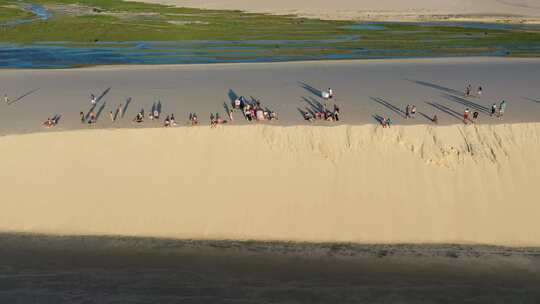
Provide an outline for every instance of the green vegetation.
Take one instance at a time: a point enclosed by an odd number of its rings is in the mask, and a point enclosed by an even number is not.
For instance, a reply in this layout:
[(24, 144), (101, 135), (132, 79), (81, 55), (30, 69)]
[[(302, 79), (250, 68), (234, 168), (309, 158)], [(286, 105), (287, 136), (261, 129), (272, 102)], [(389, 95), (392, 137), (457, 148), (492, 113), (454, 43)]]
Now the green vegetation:
[[(257, 49), (269, 49), (269, 55), (289, 55), (352, 54), (360, 50), (366, 50), (368, 56), (388, 56), (389, 52), (394, 56), (439, 56), (480, 55), (496, 52), (512, 56), (540, 56), (540, 31), (520, 29), (480, 29), (455, 26), (423, 26), (412, 24), (382, 24), (383, 28), (378, 30), (348, 28), (354, 23), (343, 21), (327, 21), (294, 17), (244, 13), (237, 11), (203, 10), (115, 0), (36, 0), (30, 2), (42, 5), (53, 14), (47, 21), (36, 18), (31, 22), (10, 26), (0, 26), (0, 42), (28, 43), (42, 41), (64, 41), (86, 44), (107, 41), (128, 41), (241, 40), (245, 42), (257, 40), (275, 40), (276, 44), (257, 45)], [(33, 17), (31, 13), (26, 11), (19, 0), (0, 0), (0, 22)], [(291, 47), (281, 48), (282, 40), (302, 40), (306, 42)], [(311, 40), (322, 40), (327, 42), (316, 43)]]
[(25, 11), (20, 7), (15, 5), (10, 5), (10, 2), (9, 2), (5, 0), (0, 0), (0, 24), (18, 19), (29, 18), (33, 17), (33, 14)]

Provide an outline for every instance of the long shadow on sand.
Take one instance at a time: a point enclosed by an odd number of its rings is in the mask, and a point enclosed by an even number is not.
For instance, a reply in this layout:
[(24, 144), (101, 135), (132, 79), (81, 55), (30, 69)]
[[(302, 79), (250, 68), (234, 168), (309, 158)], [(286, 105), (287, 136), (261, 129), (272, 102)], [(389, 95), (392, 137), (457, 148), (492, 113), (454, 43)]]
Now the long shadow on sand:
[(431, 106), (440, 111), (448, 115), (461, 121), (462, 119), (462, 117), (460, 113), (448, 107), (438, 103), (434, 102), (426, 102), (426, 104)]
[(9, 102), (8, 105), (11, 105), (17, 102), (18, 102), (28, 96), (38, 91), (39, 89), (40, 88), (35, 88), (37, 89), (34, 89), (25, 93), (24, 94)]
[(382, 105), (391, 110), (403, 118), (406, 118), (405, 112), (398, 107), (387, 101), (381, 98), (375, 97), (370, 97), (371, 100)]
[(535, 99), (527, 97), (524, 97), (522, 98), (531, 102), (538, 103), (540, 103), (540, 100)]
[(406, 80), (417, 84), (420, 85), (432, 88), (438, 90), (443, 91), (447, 93), (458, 95), (462, 95), (464, 93), (463, 92), (450, 88), (439, 85), (434, 83), (423, 81), (407, 79)]
[(122, 119), (125, 115), (130, 104), (132, 100), (132, 98), (130, 97), (128, 97), (124, 106), (121, 113), (121, 117)]
[(111, 88), (110, 86), (109, 88), (108, 88), (102, 92), (102, 94), (96, 99), (96, 103), (99, 103), (100, 102), (102, 98), (110, 92)]
[(235, 103), (234, 102), (238, 97), (239, 99), (239, 95), (232, 89), (229, 89), (228, 93), (228, 97), (231, 103)]
[(418, 113), (427, 120), (429, 120), (431, 122), (435, 122), (433, 118), (428, 116), (428, 115), (420, 111)]
[(484, 113), (486, 114), (490, 114), (490, 109), (487, 107), (460, 97), (459, 97), (452, 95), (443, 93), (442, 96), (448, 100), (457, 103)]
[(302, 97), (302, 100), (305, 102), (310, 106), (312, 111), (310, 112), (324, 112), (324, 105), (318, 101), (311, 97)]
[(98, 121), (106, 105), (106, 102), (102, 103), (102, 104), (98, 110), (98, 111), (96, 115), (96, 121)]
[(383, 117), (377, 114), (373, 114), (372, 116), (374, 120), (376, 120), (378, 124), (383, 125), (384, 119)]
[(307, 91), (318, 97), (322, 97), (322, 92), (321, 90), (314, 87), (304, 82), (299, 81), (298, 83), (300, 87), (301, 87)]

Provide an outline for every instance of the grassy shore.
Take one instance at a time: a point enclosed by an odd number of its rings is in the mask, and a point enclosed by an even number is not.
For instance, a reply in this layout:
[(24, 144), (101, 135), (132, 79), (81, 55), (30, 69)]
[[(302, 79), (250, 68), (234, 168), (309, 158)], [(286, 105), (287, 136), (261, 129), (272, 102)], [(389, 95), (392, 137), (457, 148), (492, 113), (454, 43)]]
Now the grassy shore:
[[(37, 0), (32, 2), (42, 5), (53, 14), (47, 21), (36, 18), (33, 22), (0, 27), (0, 42), (27, 43), (49, 41), (59, 41), (90, 44), (107, 41), (174, 41), (193, 40), (248, 41), (263, 40), (276, 41), (267, 46), (273, 55), (290, 54), (349, 54), (365, 50), (369, 56), (397, 56), (459, 56), (492, 55), (534, 57), (540, 56), (540, 30), (528, 29), (517, 29), (469, 28), (461, 26), (428, 26), (416, 24), (387, 23), (379, 28), (355, 27), (353, 21), (331, 21), (301, 18), (294, 16), (280, 16), (217, 10), (205, 10), (112, 0)], [(0, 21), (11, 21), (32, 16), (19, 1), (11, 0), (0, 0)], [(306, 40), (296, 49), (279, 50), (284, 40)], [(329, 40), (324, 46), (310, 47), (312, 40)]]

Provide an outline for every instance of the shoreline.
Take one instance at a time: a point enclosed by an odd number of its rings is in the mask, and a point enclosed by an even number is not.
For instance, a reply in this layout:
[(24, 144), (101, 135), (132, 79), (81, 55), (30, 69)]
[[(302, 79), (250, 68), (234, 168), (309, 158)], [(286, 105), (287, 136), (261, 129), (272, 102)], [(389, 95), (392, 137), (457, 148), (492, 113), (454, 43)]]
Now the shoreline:
[(269, 66), (278, 66), (283, 65), (287, 66), (296, 65), (353, 64), (363, 64), (367, 65), (378, 64), (408, 64), (412, 63), (421, 64), (456, 64), (471, 63), (480, 64), (507, 63), (540, 62), (540, 58), (536, 57), (510, 57), (488, 56), (458, 56), (454, 57), (430, 57), (408, 58), (383, 58), (355, 59), (309, 60), (287, 61), (265, 62), (246, 62), (224, 63), (204, 63), (182, 64), (129, 64), (95, 65), (79, 67), (63, 68), (0, 68), (0, 72), (48, 71), (56, 72), (83, 71), (132, 70), (131, 69), (143, 70), (162, 69), (188, 69), (193, 68), (198, 69), (228, 67)]

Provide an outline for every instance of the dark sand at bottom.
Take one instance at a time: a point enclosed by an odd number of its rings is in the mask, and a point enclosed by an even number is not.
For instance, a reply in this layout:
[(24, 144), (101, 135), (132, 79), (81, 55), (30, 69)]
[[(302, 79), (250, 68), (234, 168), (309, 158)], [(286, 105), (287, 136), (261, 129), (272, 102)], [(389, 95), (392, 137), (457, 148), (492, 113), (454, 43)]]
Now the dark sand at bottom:
[(480, 246), (436, 245), (376, 245), (291, 243), (238, 241), (201, 241), (116, 237), (63, 237), (36, 235), (2, 234), (0, 238), (0, 302), (5, 303), (538, 303), (540, 299), (540, 250), (529, 248), (511, 248)]

